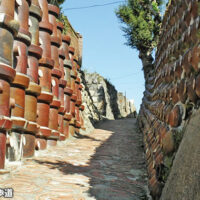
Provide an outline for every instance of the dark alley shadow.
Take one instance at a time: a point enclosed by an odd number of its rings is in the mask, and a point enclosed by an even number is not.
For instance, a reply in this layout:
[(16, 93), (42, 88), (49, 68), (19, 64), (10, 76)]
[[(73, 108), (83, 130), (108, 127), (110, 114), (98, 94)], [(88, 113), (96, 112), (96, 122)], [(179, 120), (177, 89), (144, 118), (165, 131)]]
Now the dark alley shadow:
[(78, 139), (89, 139), (93, 141), (99, 141), (100, 143), (101, 140), (96, 139), (87, 135), (83, 135), (77, 132), (74, 133), (76, 134), (72, 137), (74, 137)]
[(114, 86), (106, 79), (105, 78), (105, 82), (107, 86), (108, 92), (108, 93), (110, 96), (110, 105), (111, 107), (113, 115), (114, 113), (114, 118), (117, 119), (121, 116), (118, 103), (117, 101), (118, 99), (118, 93)]
[[(141, 134), (136, 131), (133, 131), (133, 126), (126, 127), (126, 131), (123, 131), (124, 127), (122, 126), (123, 120), (119, 120), (115, 121), (107, 121), (103, 124), (102, 124), (107, 131), (113, 131), (112, 135), (98, 147), (97, 147), (94, 155), (92, 155), (86, 166), (75, 166), (65, 161), (60, 161), (58, 160), (54, 162), (45, 161), (41, 161), (36, 159), (34, 161), (40, 164), (48, 166), (51, 169), (58, 169), (64, 174), (80, 174), (85, 176), (91, 179), (89, 183), (91, 187), (88, 191), (89, 194), (97, 200), (147, 200), (146, 189), (147, 185), (145, 163), (143, 154), (142, 141)], [(82, 139), (87, 138), (85, 139), (97, 140), (89, 136), (78, 135)], [(128, 119), (130, 122), (134, 119)]]

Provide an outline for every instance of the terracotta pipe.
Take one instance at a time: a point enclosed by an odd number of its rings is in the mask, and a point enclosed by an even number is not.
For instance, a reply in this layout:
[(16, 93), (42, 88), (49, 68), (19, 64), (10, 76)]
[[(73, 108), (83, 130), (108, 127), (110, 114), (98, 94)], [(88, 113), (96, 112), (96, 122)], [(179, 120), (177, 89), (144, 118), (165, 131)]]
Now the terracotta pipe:
[(69, 56), (69, 47), (71, 40), (72, 39), (68, 36), (63, 35), (62, 40), (62, 45), (65, 56), (64, 65), (64, 69), (65, 75), (64, 77), (67, 82), (67, 87), (70, 88), (71, 88), (71, 75), (72, 63)]
[(78, 99), (82, 101), (82, 96), (81, 92), (83, 88), (83, 85), (81, 83), (79, 86), (78, 95)]
[(39, 24), (39, 28), (40, 46), (43, 50), (42, 57), (40, 60), (40, 65), (45, 66), (49, 68), (53, 68), (54, 64), (54, 62), (52, 58), (51, 57), (51, 35), (53, 30), (53, 26), (49, 21), (48, 9), (48, 5), (47, 0), (40, 0), (38, 1), (43, 13), (42, 17), (42, 21)]
[(75, 83), (75, 93), (77, 96), (77, 98), (75, 106), (75, 114), (76, 122), (75, 126), (76, 128), (76, 132), (79, 132), (81, 127), (80, 115), (80, 111), (79, 109), (82, 103), (82, 101), (80, 95), (80, 89), (79, 91), (80, 85), (80, 79), (78, 76)]
[(81, 128), (84, 130), (85, 129), (84, 124), (83, 116), (83, 112), (85, 108), (84, 105), (82, 105), (79, 107), (80, 113), (80, 118)]
[[(15, 12), (17, 17), (19, 21), (19, 31), (15, 38), (13, 49), (14, 57), (13, 67), (15, 68), (17, 73), (16, 74), (15, 78), (11, 85), (10, 95), (15, 101), (15, 105), (11, 110), (11, 118), (13, 122), (12, 127), (12, 132), (10, 133), (10, 137), (19, 138), (20, 141), (23, 136), (24, 136), (24, 133), (27, 129), (29, 122), (24, 118), (25, 104), (25, 91), (27, 87), (28, 89), (29, 83), (29, 78), (27, 75), (27, 51), (29, 44), (30, 46), (31, 37), (30, 33), (28, 29), (29, 9), (30, 1), (22, 0), (18, 6), (16, 2)], [(21, 155), (22, 157), (24, 153), (24, 144), (22, 148), (23, 149), (22, 153), (20, 147), (20, 142), (17, 142), (18, 144), (17, 148), (11, 145), (10, 144), (10, 149), (13, 149), (14, 154), (10, 155), (9, 159), (14, 156), (14, 160), (16, 160), (21, 159)]]
[(73, 94), (72, 93), (70, 104), (70, 112), (75, 119), (75, 104), (77, 100), (77, 95)]
[[(10, 150), (13, 149), (13, 154), (10, 154), (9, 160), (14, 158), (14, 160), (18, 160), (25, 155), (26, 155), (26, 151), (25, 151), (27, 143), (29, 142), (23, 143), (22, 149), (20, 148), (20, 144), (23, 137), (25, 141), (29, 137), (24, 135), (24, 134), (27, 130), (29, 123), (25, 118), (25, 91), (29, 84), (29, 79), (26, 75), (18, 73), (17, 73), (15, 78), (11, 85), (10, 95), (15, 101), (15, 108), (14, 106), (11, 110), (12, 127), (12, 131), (9, 136), (17, 140), (17, 147), (16, 145), (14, 146), (10, 145)], [(33, 145), (33, 152), (34, 150), (34, 143)]]
[(52, 71), (51, 85), (52, 89), (53, 99), (52, 103), (50, 105), (49, 125), (49, 128), (53, 129), (52, 134), (49, 138), (48, 143), (50, 145), (56, 145), (56, 141), (60, 138), (60, 134), (58, 130), (58, 111), (61, 105), (61, 102), (59, 98), (59, 85), (60, 79), (62, 76), (62, 71), (60, 70), (59, 59), (59, 48), (61, 44), (61, 40), (62, 40), (57, 33), (57, 21), (56, 21), (60, 11), (58, 7), (50, 4), (48, 4), (49, 16), (49, 21), (53, 26), (53, 32), (51, 36), (51, 54), (52, 58), (54, 61), (54, 65)]
[(0, 169), (4, 169), (5, 158), (6, 150), (6, 131), (2, 131), (1, 129), (0, 136)]
[(62, 47), (62, 34), (64, 26), (62, 22), (58, 21), (56, 21), (57, 27), (57, 37), (59, 38), (61, 47)]
[[(74, 47), (70, 46), (69, 49), (69, 57), (72, 63), (74, 62), (74, 57), (75, 51)], [(73, 64), (73, 66), (74, 66), (74, 65)]]
[(10, 118), (10, 107), (15, 107), (11, 104), (14, 102), (13, 99), (10, 99), (10, 84), (14, 79), (16, 73), (14, 69), (12, 68), (13, 64), (13, 48), (14, 36), (16, 36), (19, 28), (19, 22), (14, 19), (15, 1), (11, 0), (2, 0), (0, 6), (0, 11), (2, 15), (3, 16), (1, 20), (0, 31), (1, 44), (3, 48), (0, 48), (0, 91), (0, 103), (1, 101), (0, 108), (0, 153), (1, 151), (0, 160), (0, 169), (4, 168), (5, 163), (6, 141), (6, 132), (11, 129), (12, 125), (12, 122)]
[(59, 100), (61, 101), (61, 105), (60, 109), (61, 109), (59, 112), (65, 113), (64, 100), (64, 88), (66, 87), (67, 83), (67, 82), (64, 78), (64, 60), (65, 58), (64, 53), (61, 48), (59, 51), (59, 57), (60, 69), (62, 73), (62, 75), (60, 79), (59, 80)]
[(64, 134), (67, 139), (69, 136), (69, 125), (72, 118), (72, 115), (69, 113), (65, 113), (64, 117), (63, 126)]
[(78, 77), (78, 88), (77, 95), (76, 110), (76, 119), (79, 123), (79, 127), (76, 128), (81, 128), (82, 126), (83, 120), (81, 115), (82, 110), (84, 110), (84, 106), (81, 105), (82, 103), (81, 91), (83, 87), (80, 83), (80, 79)]
[(45, 149), (47, 145), (47, 139), (51, 136), (52, 132), (52, 131), (49, 127), (49, 121), (50, 103), (52, 102), (53, 98), (51, 84), (51, 79), (52, 75), (51, 75), (54, 64), (54, 62), (52, 58), (51, 57), (51, 35), (53, 31), (53, 26), (49, 21), (48, 8), (48, 4), (47, 0), (38, 0), (40, 8), (41, 8), (42, 12), (43, 13), (41, 22), (39, 24), (39, 36), (40, 46), (42, 49), (42, 56), (40, 60), (39, 61), (39, 67), (38, 71), (39, 79), (39, 84), (41, 87), (41, 93), (39, 97), (38, 95), (37, 112), (37, 123), (39, 124), (40, 128), (36, 136), (36, 148), (43, 149)]
[(72, 136), (74, 135), (75, 131), (76, 120), (75, 115), (76, 115), (75, 110), (75, 105), (77, 100), (77, 96), (74, 94), (72, 94), (70, 104), (70, 112), (72, 116), (72, 119), (70, 120), (69, 127), (69, 131)]
[(74, 56), (74, 61), (73, 59), (74, 63), (74, 70), (78, 71), (76, 72), (80, 71), (80, 67), (78, 63), (78, 57), (76, 56)]
[(29, 53), (28, 60), (28, 66), (27, 73), (30, 78), (31, 81), (37, 84), (38, 84), (38, 71), (39, 59), (41, 59), (43, 49), (40, 47), (39, 38), (39, 22), (41, 21), (42, 17), (42, 12), (39, 5), (38, 0), (34, 0), (32, 2), (29, 12), (30, 10), (30, 17), (29, 15), (30, 22), (30, 26), (29, 30), (31, 34), (31, 44), (28, 50), (28, 55)]
[(69, 135), (69, 123), (72, 118), (71, 111), (70, 113), (71, 109), (71, 97), (73, 92), (70, 88), (66, 87), (65, 89), (64, 87), (64, 106), (65, 110), (64, 121), (64, 134), (67, 138)]
[(67, 87), (64, 89), (65, 97), (64, 96), (65, 99), (64, 104), (65, 102), (65, 107), (66, 113), (70, 113), (71, 109), (70, 103), (71, 101), (71, 97), (73, 92), (72, 89), (71, 89)]
[(51, 104), (50, 116), (48, 117), (50, 117), (49, 122), (49, 128), (54, 129), (52, 130), (57, 130), (58, 128), (58, 110), (60, 106), (60, 101), (58, 100), (53, 100), (53, 102)]
[(25, 95), (25, 88), (27, 88), (29, 84), (29, 79), (26, 74), (27, 70), (27, 48), (30, 44), (30, 40), (31, 36), (29, 31), (28, 29), (29, 9), (29, 5), (30, 1), (22, 0), (20, 5), (16, 8), (15, 7), (19, 22), (20, 25), (18, 34), (15, 41), (13, 50), (14, 54), (14, 58), (16, 59), (13, 65), (17, 72), (15, 79), (12, 85), (11, 97), (16, 99), (15, 100), (16, 104), (20, 106), (14, 108), (11, 112), (13, 116), (18, 117), (24, 117), (24, 113)]
[(72, 118), (69, 123), (69, 134), (72, 136), (74, 136), (75, 132), (75, 128), (76, 122), (75, 118)]
[(19, 20), (20, 28), (19, 26), (19, 31), (14, 43), (14, 54), (16, 54), (17, 64), (15, 67), (17, 72), (25, 74), (27, 73), (27, 49), (31, 42), (31, 35), (29, 31), (28, 20), (29, 22), (29, 5), (30, 1), (25, 0), (21, 0), (21, 5), (20, 5), (14, 9), (17, 14), (17, 19)]
[(67, 137), (65, 138), (69, 137), (69, 125), (72, 118), (72, 116), (70, 112), (71, 110), (71, 98), (73, 91), (71, 88), (71, 73), (72, 65), (69, 54), (69, 47), (71, 40), (70, 36), (64, 35), (62, 37), (62, 46), (65, 57), (64, 64), (64, 78), (67, 82), (66, 84), (66, 88), (64, 88), (64, 106), (65, 110), (64, 121), (64, 135)]
[(80, 80), (79, 78), (77, 79), (78, 74), (77, 71), (77, 60), (75, 56), (75, 50), (73, 47), (69, 47), (69, 51), (70, 59), (72, 64), (71, 77), (71, 88), (73, 92), (71, 99), (70, 107), (70, 111), (72, 115), (72, 118), (69, 125), (70, 133), (73, 136), (76, 130), (78, 132), (81, 126), (80, 122), (79, 109), (80, 104), (81, 106), (81, 102), (78, 98), (78, 91), (79, 87), (78, 85), (80, 84)]
[(38, 97), (37, 112), (37, 122), (40, 126), (40, 129), (38, 133), (37, 134), (38, 137), (43, 137), (47, 138), (47, 137), (51, 136), (51, 129), (49, 129), (49, 117), (50, 103), (51, 103), (53, 99), (53, 95), (52, 94), (47, 92), (48, 93), (42, 92), (40, 96)]
[(71, 70), (71, 89), (73, 90), (73, 94), (76, 94), (76, 89), (75, 84), (77, 76), (77, 72), (73, 70)]
[[(25, 100), (25, 111), (24, 118), (28, 121), (26, 129), (26, 134), (23, 134), (24, 139), (26, 141), (26, 145), (23, 146), (23, 156), (26, 157), (30, 157), (34, 155), (35, 145), (35, 136), (39, 130), (39, 126), (36, 121), (37, 117), (37, 97), (40, 95), (41, 91), (41, 86), (38, 85), (38, 71), (39, 59), (41, 58), (42, 54), (42, 48), (38, 45), (40, 45), (39, 40), (39, 22), (41, 21), (42, 17), (42, 12), (39, 6), (38, 0), (32, 0), (30, 5), (29, 14), (29, 29), (31, 36), (31, 43), (28, 49), (28, 57), (27, 74), (30, 79), (29, 87), (26, 89)], [(27, 22), (26, 25), (27, 27)]]
[(76, 116), (75, 114), (76, 123), (75, 126), (77, 130), (78, 133), (80, 128), (81, 128), (81, 124), (80, 111), (80, 107), (82, 102), (79, 100), (77, 100), (75, 106), (75, 112)]
[(58, 130), (60, 133), (59, 140), (64, 141), (66, 138), (64, 134), (64, 114), (59, 112), (58, 115)]
[(48, 4), (49, 14), (49, 21), (53, 26), (53, 34), (51, 36), (51, 50), (52, 58), (54, 61), (54, 69), (58, 69), (59, 71), (59, 57), (58, 48), (60, 47), (61, 43), (61, 39), (57, 33), (57, 23), (56, 18), (58, 17), (59, 13), (60, 12), (58, 7), (50, 4)]
[[(64, 89), (66, 86), (68, 81), (64, 80), (64, 63), (65, 55), (62, 46), (61, 46), (59, 50), (59, 59), (60, 69), (62, 73), (61, 79), (59, 81), (59, 99), (61, 103), (61, 105), (58, 112), (59, 112), (58, 117), (58, 131), (60, 132), (60, 136), (59, 140), (64, 141), (66, 138), (66, 136), (64, 132), (64, 115), (66, 111), (65, 107), (64, 94)], [(61, 25), (63, 26), (61, 22), (60, 24), (60, 29), (57, 24), (58, 30), (59, 33), (60, 31), (59, 37), (62, 38), (62, 29)]]
[(67, 80), (65, 80), (65, 75), (64, 64), (65, 56), (62, 46), (61, 46), (59, 50), (59, 61), (60, 71), (62, 72), (62, 76), (61, 78), (63, 81), (64, 79), (67, 85)]
[(77, 96), (77, 100), (79, 96), (79, 91), (80, 79), (77, 74), (77, 77), (75, 81), (75, 93)]

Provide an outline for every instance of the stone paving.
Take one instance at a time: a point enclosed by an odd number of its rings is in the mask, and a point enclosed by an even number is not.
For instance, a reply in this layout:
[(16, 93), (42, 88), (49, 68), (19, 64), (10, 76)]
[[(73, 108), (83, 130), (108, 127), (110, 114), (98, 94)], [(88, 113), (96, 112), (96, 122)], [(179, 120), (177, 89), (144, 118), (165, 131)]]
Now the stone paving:
[(0, 188), (14, 188), (14, 197), (6, 199), (25, 200), (141, 200), (148, 199), (147, 194), (147, 184), (146, 173), (142, 143), (142, 135), (137, 130), (135, 123), (135, 119), (123, 119), (121, 120), (116, 120), (103, 122), (94, 132), (86, 135), (79, 135), (64, 142), (60, 142), (56, 147), (51, 147), (44, 151), (37, 152), (34, 157), (17, 163), (8, 164), (7, 169), (11, 172), (0, 175)]

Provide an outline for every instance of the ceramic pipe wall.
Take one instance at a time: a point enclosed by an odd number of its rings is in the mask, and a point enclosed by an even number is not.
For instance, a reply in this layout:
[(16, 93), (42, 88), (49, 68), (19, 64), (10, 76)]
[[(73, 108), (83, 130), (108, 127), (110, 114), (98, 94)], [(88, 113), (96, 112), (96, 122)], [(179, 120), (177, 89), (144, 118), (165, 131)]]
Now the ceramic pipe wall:
[(39, 130), (39, 126), (36, 121), (37, 119), (37, 98), (41, 93), (41, 87), (39, 84), (38, 73), (39, 59), (41, 59), (42, 53), (42, 48), (40, 47), (39, 38), (39, 22), (41, 21), (42, 17), (42, 13), (38, 0), (32, 0), (32, 2), (29, 11), (29, 30), (31, 34), (32, 38), (31, 39), (31, 45), (29, 46), (28, 53), (28, 63), (27, 74), (30, 79), (29, 86), (26, 90), (25, 105), (25, 119), (29, 121), (29, 125), (26, 130), (28, 132), (32, 133), (32, 135), (30, 134), (32, 138), (32, 142), (29, 142), (29, 145), (26, 150), (23, 151), (27, 153), (23, 156), (32, 156), (34, 155), (35, 143), (35, 136), (38, 132)]
[(75, 50), (72, 46), (69, 47), (69, 51), (70, 59), (72, 64), (72, 68), (70, 76), (71, 76), (71, 88), (73, 92), (71, 97), (70, 106), (70, 112), (72, 116), (72, 119), (70, 120), (69, 127), (69, 131), (72, 136), (75, 134), (75, 127), (76, 123), (75, 112), (75, 107), (77, 99), (77, 96), (75, 90), (76, 92), (75, 87), (75, 83), (77, 76), (77, 72), (75, 66), (74, 58)]
[(53, 5), (49, 4), (48, 6), (49, 12), (49, 19), (50, 23), (53, 25), (53, 32), (51, 36), (51, 54), (52, 58), (54, 61), (54, 65), (52, 71), (51, 84), (52, 88), (53, 100), (50, 106), (49, 124), (49, 128), (53, 129), (52, 130), (52, 135), (50, 136), (48, 141), (49, 145), (56, 145), (56, 141), (60, 138), (60, 134), (58, 130), (58, 111), (61, 105), (61, 101), (59, 99), (59, 81), (62, 75), (62, 71), (60, 70), (59, 61), (59, 48), (61, 44), (61, 39), (59, 36), (57, 28), (57, 18), (59, 14), (59, 8)]
[(0, 8), (0, 12), (3, 13), (1, 20), (0, 31), (0, 47), (0, 65), (0, 168), (4, 168), (6, 155), (10, 161), (21, 159), (23, 157), (29, 157), (34, 155), (35, 149), (45, 149), (48, 145), (56, 145), (57, 140), (64, 140), (71, 134), (72, 135), (83, 126), (83, 119), (80, 112), (85, 108), (81, 104), (81, 89), (80, 78), (78, 78), (78, 71), (80, 68), (78, 64), (78, 58), (74, 56), (75, 49), (70, 45), (71, 37), (62, 34), (63, 28), (63, 24), (57, 20), (59, 15), (59, 8), (53, 5), (48, 4), (48, 0), (1, 0)]
[(62, 73), (62, 75), (60, 79), (59, 80), (59, 99), (61, 103), (61, 105), (58, 111), (58, 130), (60, 133), (60, 140), (63, 141), (66, 139), (66, 136), (64, 132), (64, 116), (66, 111), (65, 107), (64, 98), (64, 90), (67, 84), (67, 80), (66, 82), (65, 77), (64, 65), (65, 55), (62, 44), (62, 36), (63, 24), (61, 22), (57, 22), (57, 32), (58, 36), (61, 40), (61, 44), (59, 50), (59, 68)]
[(32, 146), (31, 153), (29, 154), (33, 154), (34, 148), (34, 136), (25, 133), (29, 123), (24, 117), (25, 111), (25, 91), (29, 85), (29, 78), (27, 75), (27, 69), (28, 57), (27, 52), (31, 42), (31, 35), (29, 31), (29, 7), (32, 1), (26, 0), (22, 0), (20, 1), (16, 1), (15, 13), (15, 17), (19, 22), (19, 31), (14, 41), (14, 46), (13, 50), (14, 58), (13, 66), (16, 71), (16, 75), (14, 80), (11, 85), (11, 89), (10, 93), (11, 97), (15, 100), (15, 106), (11, 110), (11, 118), (13, 123), (12, 126), (12, 131), (10, 134), (10, 140), (15, 141), (10, 143), (10, 151), (9, 160), (20, 160), (23, 154), (28, 155), (30, 149), (29, 146)]
[[(0, 48), (0, 169), (3, 169), (5, 165), (6, 147), (6, 138), (8, 130), (10, 130), (12, 126), (12, 121), (10, 117), (10, 107), (15, 107), (15, 100), (10, 98), (10, 85), (13, 80), (14, 80), (16, 72), (15, 71), (12, 67), (13, 67), (13, 46), (14, 38), (16, 35), (18, 31), (19, 27), (19, 22), (14, 19), (14, 15), (15, 7), (16, 2), (12, 0), (2, 0), (0, 6), (0, 12), (2, 13), (0, 29), (0, 46), (4, 48)], [(8, 142), (10, 144), (9, 139)]]
[(39, 37), (40, 47), (41, 47), (43, 51), (42, 53), (42, 57), (39, 61), (39, 68), (38, 72), (39, 78), (39, 84), (41, 87), (41, 93), (39, 97), (38, 95), (37, 112), (37, 122), (40, 126), (40, 128), (37, 134), (36, 144), (38, 149), (45, 149), (47, 145), (47, 139), (52, 136), (52, 131), (49, 127), (49, 121), (50, 105), (53, 99), (51, 84), (52, 74), (52, 70), (54, 66), (54, 61), (51, 56), (51, 35), (53, 31), (53, 26), (49, 21), (48, 4), (47, 0), (40, 0), (38, 1), (43, 13), (41, 22), (39, 24)]
[(62, 46), (65, 57), (64, 64), (64, 78), (66, 81), (66, 86), (64, 89), (64, 106), (65, 110), (64, 121), (64, 133), (65, 137), (68, 137), (69, 135), (69, 124), (72, 118), (72, 116), (70, 110), (70, 104), (71, 98), (73, 91), (71, 88), (71, 75), (72, 63), (69, 56), (69, 46), (71, 42), (71, 38), (69, 36), (65, 35), (63, 35), (62, 38)]

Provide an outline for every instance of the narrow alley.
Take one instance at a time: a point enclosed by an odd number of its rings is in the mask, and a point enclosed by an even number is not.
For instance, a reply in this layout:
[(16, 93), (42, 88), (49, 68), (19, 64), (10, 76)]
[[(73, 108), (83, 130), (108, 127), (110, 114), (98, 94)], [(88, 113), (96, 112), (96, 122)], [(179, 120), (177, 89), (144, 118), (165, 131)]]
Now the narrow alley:
[(130, 118), (128, 119), (114, 120), (102, 122), (95, 131), (87, 135), (77, 135), (63, 142), (59, 142), (57, 146), (46, 149), (46, 150), (37, 152), (35, 156), (29, 159), (24, 160), (23, 163), (17, 162), (9, 164), (8, 171), (1, 175), (0, 188), (14, 188), (14, 198), (10, 199), (21, 200), (79, 200), (138, 200), (147, 199), (147, 175), (145, 167), (145, 162), (142, 144), (142, 135), (138, 130), (136, 126), (136, 119)]

